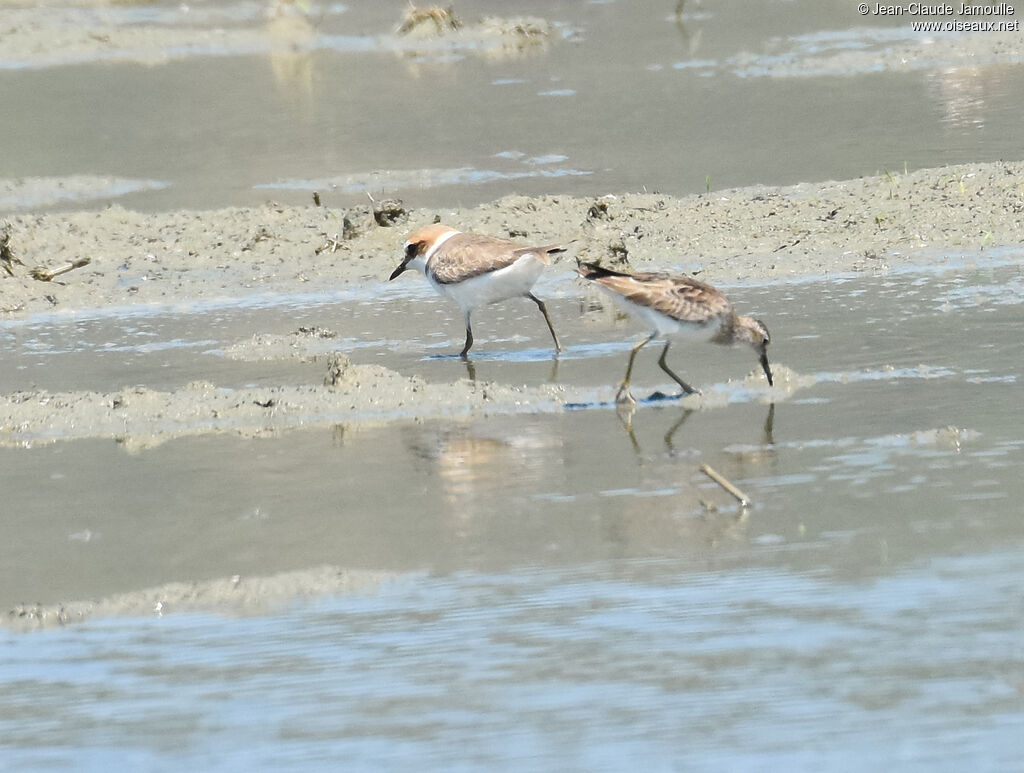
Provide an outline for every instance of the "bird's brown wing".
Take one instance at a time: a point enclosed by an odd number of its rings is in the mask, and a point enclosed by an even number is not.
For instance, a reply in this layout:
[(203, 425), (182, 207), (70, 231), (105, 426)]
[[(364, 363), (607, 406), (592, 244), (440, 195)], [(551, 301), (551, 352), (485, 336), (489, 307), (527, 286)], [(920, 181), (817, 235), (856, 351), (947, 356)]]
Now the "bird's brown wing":
[(551, 260), (549, 256), (565, 250), (561, 245), (549, 245), (537, 247), (524, 246), (515, 242), (488, 236), (460, 233), (446, 240), (428, 262), (427, 269), (439, 284), (457, 283), (510, 266), (523, 256), (531, 255), (545, 264), (550, 264)]
[(687, 277), (677, 277), (659, 273), (637, 273), (632, 275), (620, 274), (609, 274), (593, 280), (635, 304), (651, 308), (681, 322), (704, 322), (732, 312), (731, 304), (722, 293), (709, 285)]

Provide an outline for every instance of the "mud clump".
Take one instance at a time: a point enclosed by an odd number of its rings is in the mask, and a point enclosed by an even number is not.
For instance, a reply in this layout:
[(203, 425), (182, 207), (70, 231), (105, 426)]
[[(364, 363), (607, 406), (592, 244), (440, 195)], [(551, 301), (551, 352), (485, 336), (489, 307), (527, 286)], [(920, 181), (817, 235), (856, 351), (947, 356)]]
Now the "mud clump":
[(14, 273), (13, 267), (15, 264), (19, 265), (23, 265), (21, 261), (16, 258), (10, 246), (11, 231), (12, 229), (9, 222), (5, 222), (0, 229), (0, 264), (8, 275), (13, 277)]
[(298, 335), (302, 335), (314, 338), (336, 338), (337, 334), (335, 331), (317, 326), (300, 326), (295, 333)]
[(498, 37), (515, 39), (524, 44), (547, 41), (551, 36), (554, 28), (551, 22), (537, 17), (509, 18), (488, 17), (481, 20), (479, 27), (483, 33)]
[(463, 27), (463, 23), (455, 14), (452, 5), (445, 8), (438, 6), (429, 6), (419, 7), (411, 5), (406, 11), (402, 21), (396, 30), (396, 34), (404, 36), (413, 33), (421, 36), (428, 35), (441, 35), (451, 31), (456, 31)]
[(453, 6), (409, 6), (396, 29), (396, 36), (412, 40), (413, 49), (404, 53), (415, 57), (432, 56), (434, 52), (415, 50), (416, 41), (442, 39), (456, 48), (468, 46), (477, 54), (490, 58), (515, 58), (536, 50), (541, 50), (555, 40), (556, 25), (542, 18), (532, 17), (503, 18), (497, 17), (485, 17), (468, 24), (456, 15)]
[(409, 220), (409, 214), (402, 201), (397, 199), (387, 199), (379, 202), (374, 202), (373, 209), (373, 216), (376, 223), (382, 227), (393, 227)]
[(343, 354), (334, 354), (329, 359), (327, 372), (324, 378), (324, 385), (330, 387), (336, 387), (342, 384), (345, 380), (346, 376), (351, 370), (352, 363), (349, 357)]
[(617, 267), (629, 266), (629, 251), (623, 239), (619, 238), (611, 241), (607, 246), (609, 255), (609, 263)]
[(596, 200), (589, 208), (586, 216), (588, 221), (595, 220), (606, 220), (611, 219), (608, 209), (608, 201)]

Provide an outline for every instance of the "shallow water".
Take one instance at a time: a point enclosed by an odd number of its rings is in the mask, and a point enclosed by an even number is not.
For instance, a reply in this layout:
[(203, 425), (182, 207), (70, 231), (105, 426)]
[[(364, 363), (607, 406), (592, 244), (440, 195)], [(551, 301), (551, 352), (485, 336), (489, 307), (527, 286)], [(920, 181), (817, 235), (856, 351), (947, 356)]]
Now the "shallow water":
[[(642, 405), (628, 425), (613, 409), (596, 406), (553, 415), (404, 423), (349, 432), (342, 425), (253, 440), (221, 435), (175, 440), (137, 454), (106, 440), (0, 449), (6, 537), (0, 544), (0, 582), (5, 606), (100, 596), (176, 581), (264, 575), (326, 564), (385, 572), (392, 578), (369, 590), (302, 602), (243, 619), (190, 613), (104, 619), (27, 636), (1, 632), (0, 733), (9, 765), (103, 769), (118, 763), (157, 769), (299, 769), (335, 765), (380, 769), (482, 767), (620, 769), (641, 756), (658, 769), (849, 769), (867, 763), (907, 770), (1013, 769), (1024, 704), (1022, 637), (1024, 419), (1019, 411), (1019, 324), (1024, 288), (1020, 267), (979, 259), (952, 267), (804, 283), (729, 287), (736, 304), (771, 321), (773, 360), (801, 375), (806, 384), (773, 407), (735, 380), (757, 365), (749, 353), (678, 346), (669, 361), (706, 392), (726, 394), (731, 404), (688, 414), (677, 404)], [(350, 356), (440, 380), (465, 370), (457, 359), (435, 356), (462, 344), (457, 312), (427, 295), (411, 310), (402, 294), (419, 292), (417, 282), (390, 302), (326, 301), (296, 317), (292, 308), (220, 309), (199, 315), (68, 321), (45, 330), (31, 322), (6, 326), (5, 378), (13, 361), (42, 384), (60, 382), (83, 354), (123, 359), (142, 382), (170, 387), (211, 371), (244, 381), (265, 365), (277, 381), (309, 379), (313, 364), (227, 362), (220, 351), (233, 337), (310, 322), (327, 326), (357, 305), (351, 328), (367, 343)], [(543, 323), (532, 304), (507, 302), (480, 313), (477, 377), (516, 382), (560, 381), (611, 391), (641, 330), (592, 304), (571, 281), (555, 276), (543, 288), (568, 351), (554, 373)], [(653, 351), (641, 353), (633, 380), (638, 396), (667, 387)], [(755, 504), (745, 511), (698, 471), (708, 463), (745, 491)], [(143, 329), (150, 349), (117, 349)]]
[(791, 570), (766, 546), (747, 569), (684, 560), (620, 560), (499, 574), (462, 573), (445, 578), (412, 576), (370, 595), (325, 602), (275, 617), (230, 621), (201, 617), (166, 618), (128, 627), (110, 622), (14, 640), (5, 646), (7, 666), (19, 673), (3, 699), (6, 762), (14, 767), (106, 769), (117, 763), (157, 771), (192, 765), (211, 770), (305, 770), (323, 767), (382, 770), (487, 768), (621, 770), (642, 757), (653, 769), (850, 770), (868, 764), (903, 770), (1011, 770), (1019, 759), (1020, 671), (1010, 665), (1019, 654), (1019, 628), (1008, 620), (1020, 611), (1020, 553), (1011, 551), (929, 558), (867, 578), (837, 577), (826, 568)]
[[(670, 362), (684, 377), (730, 404), (689, 414), (671, 400), (641, 406), (630, 424), (607, 406), (640, 328), (591, 303), (565, 271), (539, 285), (569, 351), (556, 361), (534, 305), (509, 301), (477, 315), (476, 378), (533, 385), (553, 380), (592, 388), (595, 402), (554, 415), (398, 423), (375, 429), (317, 428), (254, 440), (221, 434), (178, 439), (141, 451), (103, 439), (0, 448), (0, 608), (109, 596), (174, 582), (264, 576), (328, 565), (387, 574), (378, 586), (237, 616), (168, 609), (21, 635), (0, 627), (0, 768), (29, 769), (254, 770), (473, 768), (624, 770), (642, 760), (654, 770), (1009, 770), (1018, 765), (1024, 705), (1024, 561), (1020, 325), (1024, 288), (1018, 254), (991, 261), (985, 252), (943, 268), (727, 289), (739, 307), (770, 321), (773, 360), (799, 374), (802, 386), (772, 408), (738, 379), (757, 366), (748, 353), (674, 347)], [(871, 52), (916, 41), (904, 20), (862, 19), (853, 5), (810, 1), (689, 3), (681, 24), (667, 2), (519, 2), (514, 9), (558, 22), (552, 45), (524, 56), (496, 56), (471, 45), (418, 47), (392, 39), (397, 4), (323, 4), (317, 36), (273, 52), (248, 39), (176, 48), (142, 65), (101, 45), (74, 57), (61, 45), (29, 64), (0, 52), (0, 212), (121, 204), (153, 210), (308, 200), (316, 188), (329, 206), (394, 195), (423, 206), (469, 205), (512, 192), (596, 194), (641, 188), (680, 194), (754, 183), (790, 183), (1019, 156), (1022, 67), (981, 62), (965, 70), (914, 60), (901, 72), (876, 72)], [(199, 378), (225, 386), (320, 382), (324, 362), (230, 360), (225, 351), (257, 332), (288, 333), (305, 324), (337, 330), (329, 349), (439, 382), (463, 376), (459, 315), (416, 279), (348, 290), (0, 322), (0, 389), (117, 390), (131, 383), (172, 390)], [(264, 16), (262, 3), (168, 3), (68, 12), (45, 8), (71, 25), (242, 27)], [(638, 397), (667, 387), (653, 347), (639, 356), (634, 383)], [(752, 497), (745, 511), (698, 470), (709, 463)], [(851, 68), (818, 67), (818, 55), (865, 50)], [(467, 18), (509, 10), (467, 0), (457, 8)]]
[[(769, 0), (752, 9), (746, 0), (686, 4), (681, 20), (674, 17), (675, 0), (643, 4), (529, 1), (508, 6), (467, 0), (456, 7), (468, 24), (490, 14), (537, 15), (556, 24), (549, 43), (517, 53), (463, 36), (441, 41), (395, 37), (401, 3), (318, 4), (307, 29), (278, 34), (259, 3), (216, 2), (44, 12), (65, 18), (65, 26), (96, 24), (124, 31), (145, 23), (166, 35), (179, 29), (199, 31), (179, 44), (91, 45), (79, 56), (64, 55), (58, 45), (30, 62), (0, 51), (0, 211), (104, 205), (110, 201), (148, 210), (261, 204), (268, 199), (308, 204), (315, 189), (330, 207), (397, 195), (414, 206), (468, 206), (511, 193), (595, 195), (645, 189), (676, 195), (757, 183), (787, 184), (1018, 157), (1017, 125), (1024, 106), (1024, 67), (992, 63), (982, 52), (966, 67), (952, 68), (941, 54), (908, 55), (898, 71), (878, 71), (878, 52), (919, 43), (928, 36), (911, 31), (909, 20), (858, 15), (854, 5), (806, 0)], [(829, 64), (835, 53), (855, 58)]]

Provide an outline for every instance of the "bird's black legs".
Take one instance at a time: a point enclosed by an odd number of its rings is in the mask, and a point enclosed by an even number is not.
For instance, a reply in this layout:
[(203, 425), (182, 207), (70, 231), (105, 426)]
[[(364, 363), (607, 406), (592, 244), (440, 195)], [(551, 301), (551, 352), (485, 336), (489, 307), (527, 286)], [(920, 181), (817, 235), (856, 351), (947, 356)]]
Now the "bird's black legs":
[(554, 342), (556, 353), (563, 351), (545, 305), (541, 300), (531, 293), (526, 296), (534, 301), (539, 308), (543, 316), (548, 327)]
[(470, 312), (465, 312), (466, 338), (464, 347), (460, 354), (463, 359), (468, 359), (468, 353), (473, 344), (473, 338), (470, 320)]
[(698, 393), (700, 391), (691, 387), (672, 371), (667, 365), (666, 360), (666, 356), (671, 342), (667, 342), (658, 361), (660, 366), (683, 390), (686, 395)]

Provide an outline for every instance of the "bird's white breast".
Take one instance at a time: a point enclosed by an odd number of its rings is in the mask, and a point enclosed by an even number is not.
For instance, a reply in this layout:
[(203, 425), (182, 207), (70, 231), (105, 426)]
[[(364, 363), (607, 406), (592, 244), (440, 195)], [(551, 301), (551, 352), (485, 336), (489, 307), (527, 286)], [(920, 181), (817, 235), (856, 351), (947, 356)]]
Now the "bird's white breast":
[(524, 255), (514, 263), (501, 269), (474, 277), (458, 283), (442, 284), (433, 279), (428, 269), (427, 275), (431, 283), (438, 292), (451, 298), (464, 310), (470, 309), (516, 297), (523, 297), (529, 293), (543, 271), (545, 265), (531, 255)]

